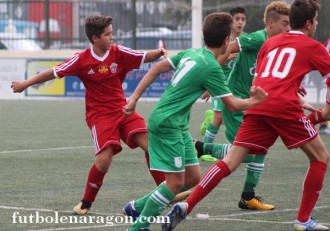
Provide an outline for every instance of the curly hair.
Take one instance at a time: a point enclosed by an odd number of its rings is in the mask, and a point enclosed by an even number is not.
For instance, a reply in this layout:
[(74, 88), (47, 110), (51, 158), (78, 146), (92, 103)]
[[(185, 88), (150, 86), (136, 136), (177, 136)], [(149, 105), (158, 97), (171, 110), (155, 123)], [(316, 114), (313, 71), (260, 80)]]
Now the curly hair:
[(266, 6), (264, 13), (264, 22), (266, 25), (267, 20), (270, 18), (276, 21), (280, 18), (281, 15), (285, 15), (289, 16), (290, 10), (290, 6), (288, 3), (281, 1), (274, 1), (272, 2)]

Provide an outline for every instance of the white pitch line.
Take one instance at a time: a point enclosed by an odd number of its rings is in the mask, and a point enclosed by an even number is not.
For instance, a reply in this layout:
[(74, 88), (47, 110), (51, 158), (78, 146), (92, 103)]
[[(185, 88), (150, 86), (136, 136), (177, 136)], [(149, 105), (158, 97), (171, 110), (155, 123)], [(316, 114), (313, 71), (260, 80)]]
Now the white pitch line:
[(93, 146), (79, 146), (77, 147), (59, 147), (55, 148), (39, 149), (34, 149), (20, 150), (4, 151), (0, 151), (0, 154), (4, 154), (17, 153), (34, 152), (38, 152), (51, 151), (59, 151), (63, 150), (80, 149), (93, 148)]

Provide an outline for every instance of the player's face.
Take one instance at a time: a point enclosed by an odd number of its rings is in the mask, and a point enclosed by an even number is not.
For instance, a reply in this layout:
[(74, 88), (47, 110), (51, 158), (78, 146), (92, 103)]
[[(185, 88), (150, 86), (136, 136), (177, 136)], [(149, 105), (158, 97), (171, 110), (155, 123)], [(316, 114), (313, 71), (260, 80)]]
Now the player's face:
[(238, 14), (234, 14), (233, 16), (232, 31), (237, 34), (242, 34), (243, 31), (245, 26), (246, 26), (246, 15), (242, 13), (236, 13)]
[(97, 40), (98, 40), (97, 43), (100, 49), (104, 50), (105, 51), (109, 50), (109, 49), (113, 42), (114, 38), (113, 34), (112, 33), (112, 25), (109, 25), (109, 26), (105, 28), (103, 32)]
[(276, 21), (272, 21), (272, 23), (270, 25), (270, 31), (269, 36), (273, 36), (286, 32), (290, 30), (289, 20), (289, 16), (285, 15), (280, 15), (280, 18)]

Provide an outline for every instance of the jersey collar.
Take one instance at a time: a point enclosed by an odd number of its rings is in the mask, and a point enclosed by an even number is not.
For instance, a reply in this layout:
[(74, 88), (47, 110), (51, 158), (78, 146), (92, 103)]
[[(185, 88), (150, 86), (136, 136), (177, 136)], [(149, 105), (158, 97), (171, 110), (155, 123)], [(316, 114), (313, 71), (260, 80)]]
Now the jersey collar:
[(90, 48), (92, 56), (96, 59), (100, 61), (104, 61), (108, 56), (110, 51), (108, 49), (107, 52), (101, 57), (99, 56), (94, 52), (92, 47)]

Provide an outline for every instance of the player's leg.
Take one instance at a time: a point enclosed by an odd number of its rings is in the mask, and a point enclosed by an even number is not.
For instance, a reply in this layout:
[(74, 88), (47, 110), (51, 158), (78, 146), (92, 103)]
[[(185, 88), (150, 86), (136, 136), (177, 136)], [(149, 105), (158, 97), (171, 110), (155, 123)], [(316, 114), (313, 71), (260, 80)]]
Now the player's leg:
[(201, 125), (200, 129), (200, 133), (203, 137), (204, 136), (209, 125), (212, 120), (213, 116), (213, 110), (210, 109), (210, 110), (205, 111), (204, 118), (204, 120)]
[[(256, 196), (255, 189), (259, 183), (262, 172), (264, 168), (264, 164), (265, 154), (261, 155), (247, 155), (243, 162), (248, 164), (246, 166), (247, 172), (241, 197), (238, 204), (239, 208), (245, 209), (258, 210), (269, 210), (274, 209), (274, 206), (269, 204), (264, 203), (260, 196)], [(224, 123), (226, 125), (226, 129), (225, 133), (227, 141), (233, 142), (242, 123), (243, 119), (244, 112), (233, 112), (235, 113), (229, 112), (224, 106), (222, 109), (225, 120)], [(220, 154), (225, 155), (225, 153), (219, 152)]]
[(207, 111), (205, 118), (205, 119), (202, 125), (202, 126), (206, 127), (205, 135), (204, 138), (204, 142), (209, 143), (213, 143), (221, 125), (223, 121), (223, 118), (221, 110), (221, 103), (222, 103), (221, 99), (217, 98), (212, 98), (211, 100), (212, 104), (212, 108), (213, 114), (211, 120), (211, 122)]
[(313, 227), (314, 229), (309, 230), (329, 230), (329, 228), (325, 226), (321, 225), (317, 223), (311, 219), (311, 214), (319, 197), (321, 191), (329, 160), (329, 155), (324, 145), (319, 136), (315, 139), (308, 143), (304, 144), (300, 147), (306, 154), (310, 160), (310, 164), (304, 181), (303, 189), (303, 193), (297, 219), (295, 223), (295, 230), (300, 230), (301, 227), (305, 228), (309, 228)]
[(233, 146), (229, 153), (224, 160), (219, 161), (209, 168), (205, 175), (203, 176), (201, 180), (186, 200), (187, 201), (175, 204), (167, 215), (169, 217), (170, 223), (162, 223), (162, 230), (167, 231), (173, 230), (193, 209), (196, 205), (214, 189), (220, 182), (224, 178), (231, 174), (240, 164), (246, 154), (248, 153), (249, 149), (244, 147)]
[(103, 183), (103, 179), (109, 168), (111, 164), (113, 156), (121, 151), (122, 149), (120, 145), (119, 131), (117, 128), (117, 121), (107, 120), (102, 120), (91, 128), (91, 132), (93, 137), (95, 149), (95, 161), (89, 172), (85, 189), (84, 195), (80, 203), (73, 208), (74, 212), (79, 215), (84, 215), (90, 210), (91, 206), (95, 199)]
[[(155, 217), (159, 215), (182, 189), (184, 185), (184, 169), (185, 163), (184, 152), (185, 148), (183, 139), (174, 135), (161, 136), (152, 132), (149, 132), (149, 149), (151, 164), (151, 169), (157, 169), (165, 172), (166, 181), (158, 186), (153, 192), (149, 194), (144, 206), (139, 216), (145, 218), (150, 217)], [(141, 219), (137, 218), (134, 224), (130, 228), (130, 230), (138, 230), (149, 227), (148, 219)]]
[(135, 111), (135, 113), (125, 118), (126, 119), (122, 122), (121, 131), (121, 138), (129, 147), (133, 149), (137, 147), (140, 147), (145, 153), (145, 157), (146, 161), (149, 171), (155, 182), (157, 186), (165, 180), (165, 176), (163, 172), (155, 170), (150, 170), (150, 163), (148, 149), (148, 136), (145, 122), (143, 118), (137, 113)]

